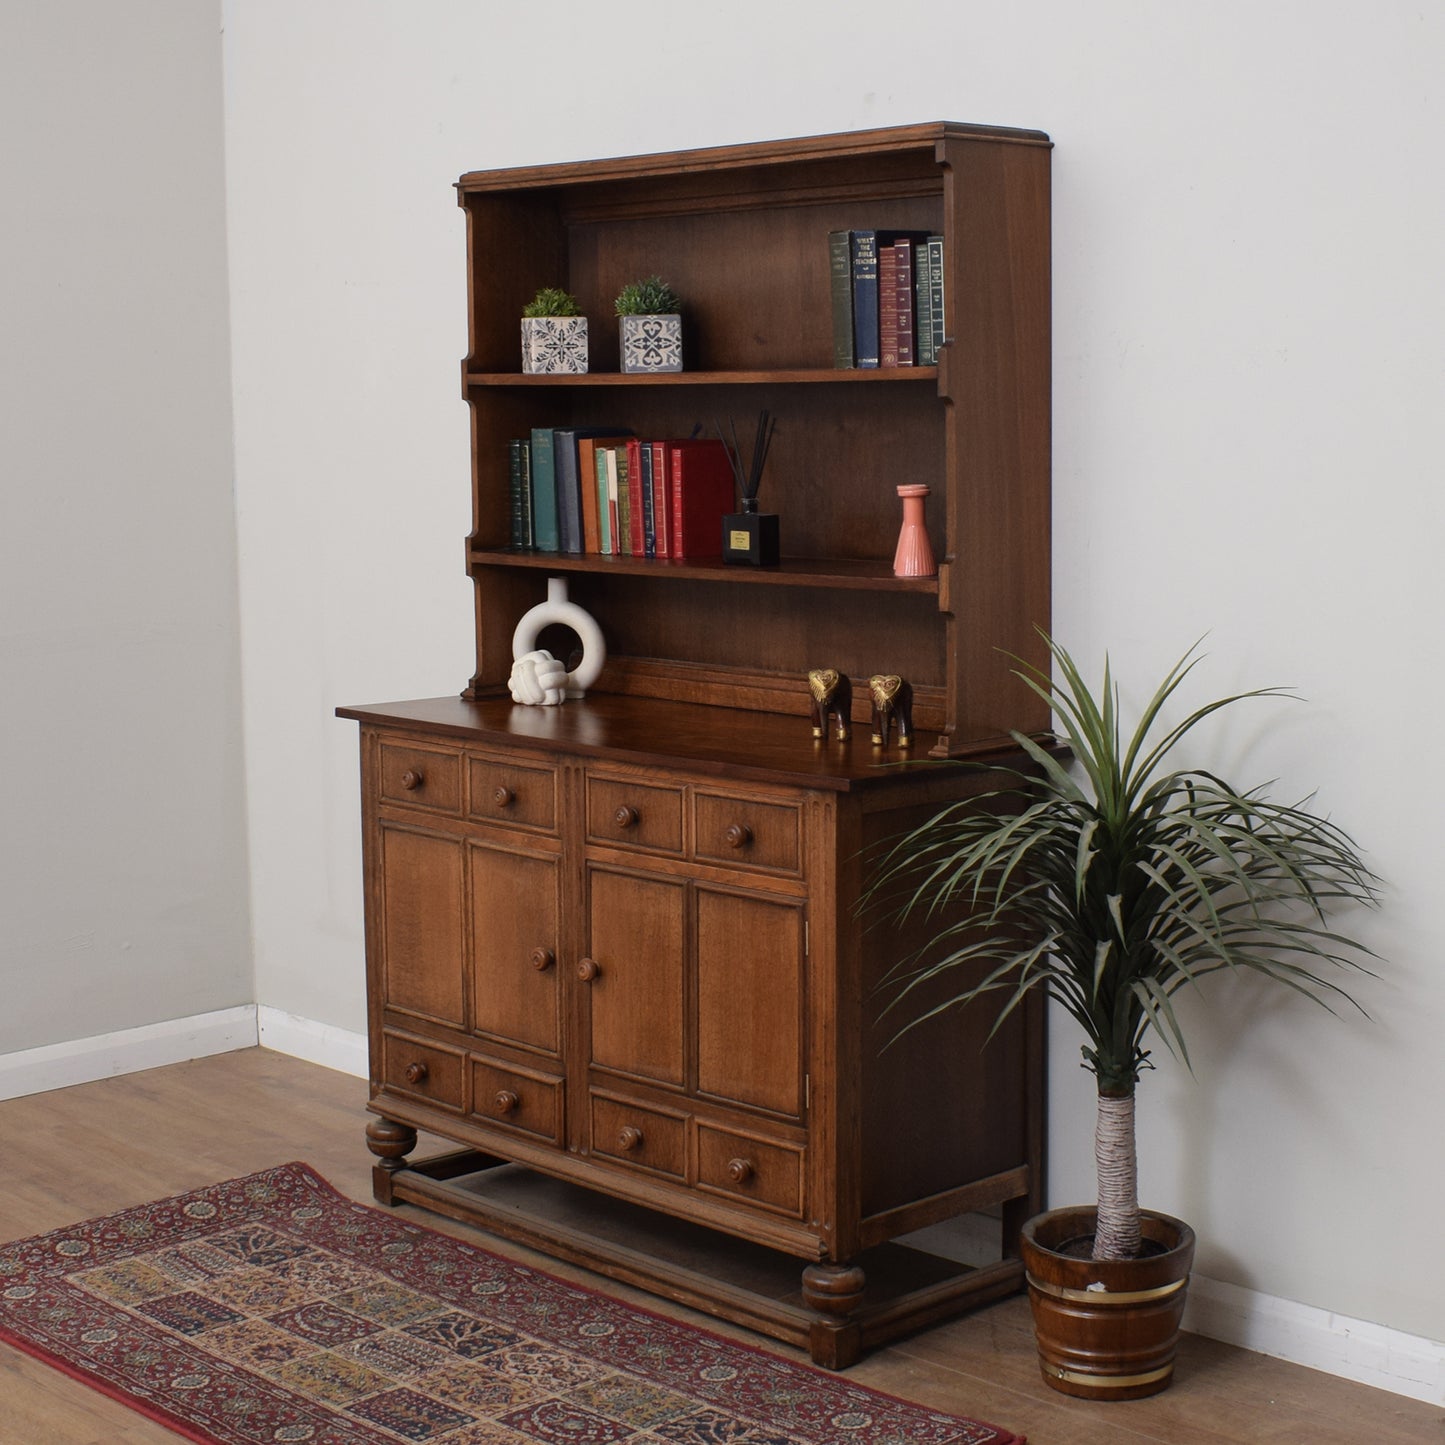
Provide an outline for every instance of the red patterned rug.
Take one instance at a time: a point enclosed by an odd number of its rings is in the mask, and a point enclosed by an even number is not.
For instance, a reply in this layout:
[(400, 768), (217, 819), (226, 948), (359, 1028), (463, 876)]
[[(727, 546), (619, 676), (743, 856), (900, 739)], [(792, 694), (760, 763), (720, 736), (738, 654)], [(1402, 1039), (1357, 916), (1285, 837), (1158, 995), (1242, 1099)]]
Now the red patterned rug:
[(933, 1412), (555, 1279), (479, 1248), (343, 1198), (304, 1164), (291, 1164), (0, 1247), (0, 1337), (193, 1440), (231, 1445), (396, 1445), (399, 1441), (444, 1445), (722, 1445), (1023, 1445), (1022, 1438), (966, 1418)]

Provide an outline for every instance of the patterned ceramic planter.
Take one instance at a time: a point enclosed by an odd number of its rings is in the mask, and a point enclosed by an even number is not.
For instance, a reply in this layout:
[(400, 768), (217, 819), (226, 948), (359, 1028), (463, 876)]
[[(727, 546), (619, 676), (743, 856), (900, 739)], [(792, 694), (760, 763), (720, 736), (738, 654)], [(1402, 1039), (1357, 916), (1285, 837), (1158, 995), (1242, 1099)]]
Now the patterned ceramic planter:
[(583, 373), (588, 372), (588, 323), (586, 317), (523, 317), (521, 324), (523, 370), (524, 374)]
[(620, 317), (622, 371), (629, 373), (679, 372), (683, 370), (681, 314), (656, 315), (628, 315)]

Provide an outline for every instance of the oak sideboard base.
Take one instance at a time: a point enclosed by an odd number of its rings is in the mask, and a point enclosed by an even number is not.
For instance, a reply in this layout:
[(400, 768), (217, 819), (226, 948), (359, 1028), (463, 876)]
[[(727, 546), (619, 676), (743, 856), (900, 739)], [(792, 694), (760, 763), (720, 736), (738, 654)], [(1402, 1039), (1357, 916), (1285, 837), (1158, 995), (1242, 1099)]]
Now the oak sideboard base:
[(410, 1203), (806, 1351), (815, 1365), (844, 1370), (870, 1349), (1021, 1290), (1023, 1265), (1014, 1257), (975, 1267), (896, 1241), (872, 1247), (848, 1265), (812, 1263), (568, 1183), (476, 1151), (457, 1149), (425, 1160), (378, 1164), (373, 1173), (375, 1198), (388, 1206)]

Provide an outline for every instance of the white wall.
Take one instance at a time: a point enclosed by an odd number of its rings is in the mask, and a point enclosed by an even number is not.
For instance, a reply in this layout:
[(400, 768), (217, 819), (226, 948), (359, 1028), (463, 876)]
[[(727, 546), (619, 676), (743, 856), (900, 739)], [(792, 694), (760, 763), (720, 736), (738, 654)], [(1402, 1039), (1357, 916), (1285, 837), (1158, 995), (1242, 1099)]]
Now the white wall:
[(5, 6), (0, 25), (0, 125), (5, 161), (0, 189), (0, 705), (0, 1055), (230, 1007), (252, 999), (242, 781), (222, 130), (220, 6), (187, 0), (141, 0), (125, 6), (65, 1)]
[[(264, 1005), (356, 1030), (364, 1019), (355, 729), (330, 717), (333, 705), (456, 692), (470, 672), (470, 593), (463, 572), (469, 432), (456, 365), (464, 352), (463, 222), (449, 185), (464, 170), (944, 118), (1045, 128), (1055, 137), (1055, 632), (1092, 667), (1107, 648), (1134, 699), (1191, 641), (1209, 634), (1196, 699), (1245, 685), (1294, 684), (1310, 705), (1259, 704), (1211, 733), (1207, 759), (1293, 798), (1315, 788), (1391, 883), (1385, 913), (1362, 926), (1386, 961), (1360, 992), (1372, 1021), (1337, 1020), (1301, 1001), (1224, 987), (1188, 1006), (1196, 1077), (1162, 1057), (1141, 1098), (1146, 1201), (1190, 1218), (1201, 1234), (1199, 1269), (1213, 1279), (1445, 1341), (1445, 1307), (1427, 1267), (1445, 1183), (1445, 973), (1439, 966), (1436, 808), (1445, 811), (1445, 784), (1424, 743), (1442, 707), (1439, 395), (1445, 368), (1444, 206), (1435, 129), (1445, 10), (1402, 3), (986, 3), (861, 5), (818, 0), (711, 7), (653, 3), (396, 6), (376, 0), (233, 0), (226, 4), (227, 130), (240, 542), (258, 1000)], [(1091, 1102), (1073, 1034), (1055, 1030), (1051, 1141), (1055, 1202), (1089, 1198)], [(622, 60), (645, 53), (642, 76), (624, 79)]]

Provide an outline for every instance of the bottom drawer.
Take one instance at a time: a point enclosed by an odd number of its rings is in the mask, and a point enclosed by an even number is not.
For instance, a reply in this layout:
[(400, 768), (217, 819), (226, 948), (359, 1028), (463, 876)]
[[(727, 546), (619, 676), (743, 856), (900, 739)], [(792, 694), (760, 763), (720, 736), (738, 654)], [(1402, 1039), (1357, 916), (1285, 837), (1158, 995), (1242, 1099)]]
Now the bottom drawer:
[(390, 1091), (423, 1099), (451, 1109), (461, 1110), (463, 1106), (464, 1072), (464, 1054), (387, 1030), (383, 1035), (381, 1082)]
[(801, 1218), (803, 1202), (803, 1150), (699, 1123), (698, 1130), (698, 1188), (780, 1211)]
[(591, 1145), (593, 1154), (679, 1179), (686, 1176), (686, 1116), (643, 1107), (621, 1098), (594, 1093), (591, 1099)]
[(562, 1108), (562, 1080), (554, 1076), (509, 1066), (504, 1066), (473, 1057), (472, 1062), (472, 1114), (494, 1124), (499, 1124), (556, 1144), (561, 1144)]

